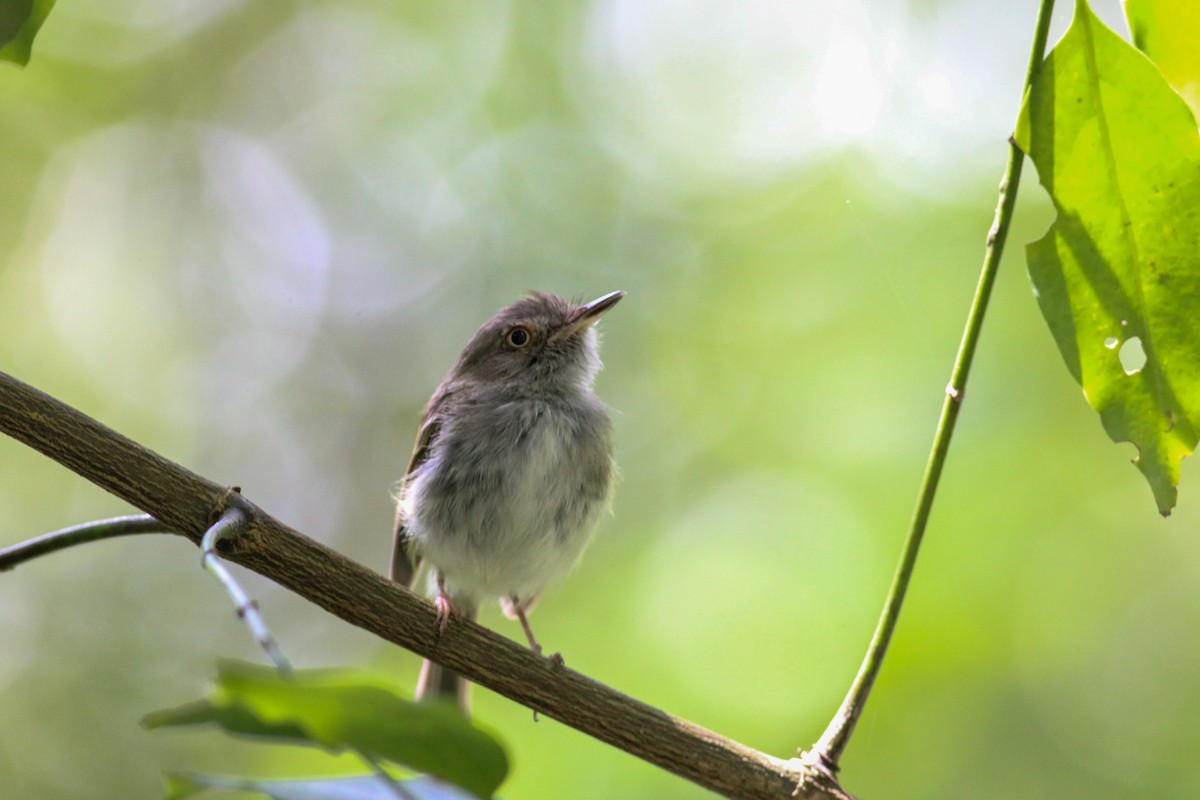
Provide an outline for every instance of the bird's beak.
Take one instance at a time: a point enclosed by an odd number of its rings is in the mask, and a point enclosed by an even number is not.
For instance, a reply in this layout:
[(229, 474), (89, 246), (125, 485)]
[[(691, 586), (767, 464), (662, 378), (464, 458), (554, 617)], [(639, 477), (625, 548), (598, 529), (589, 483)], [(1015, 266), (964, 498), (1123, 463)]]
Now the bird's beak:
[(625, 295), (624, 291), (618, 290), (602, 296), (584, 305), (577, 307), (571, 314), (563, 327), (554, 338), (568, 337), (584, 330), (598, 321), (603, 314), (617, 304)]

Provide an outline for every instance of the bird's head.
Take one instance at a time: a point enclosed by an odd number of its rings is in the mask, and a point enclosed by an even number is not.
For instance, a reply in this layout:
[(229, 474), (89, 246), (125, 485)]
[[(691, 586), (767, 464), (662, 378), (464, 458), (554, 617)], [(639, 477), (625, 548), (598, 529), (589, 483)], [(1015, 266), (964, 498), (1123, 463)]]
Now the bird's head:
[(572, 388), (589, 388), (601, 366), (598, 353), (598, 336), (593, 326), (605, 312), (614, 306), (624, 295), (624, 291), (614, 291), (588, 303), (576, 304), (552, 294), (535, 292), (502, 309), (476, 332), (461, 354), (454, 368), (455, 377), (493, 384), (527, 384), (532, 388), (566, 391)]

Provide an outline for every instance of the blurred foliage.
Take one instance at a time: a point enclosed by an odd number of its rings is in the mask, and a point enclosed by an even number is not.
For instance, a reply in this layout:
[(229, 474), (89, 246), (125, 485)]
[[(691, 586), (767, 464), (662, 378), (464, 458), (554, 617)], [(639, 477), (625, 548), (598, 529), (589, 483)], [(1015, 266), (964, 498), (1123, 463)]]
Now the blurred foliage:
[[(1181, 461), (1194, 450), (1200, 433), (1200, 208), (1200, 137), (1191, 111), (1152, 64), (1097, 19), (1082, 0), (1078, 1), (1073, 23), (1032, 84), (1018, 124), (1016, 140), (1035, 160), (1044, 186), (1054, 199), (1059, 216), (1048, 234), (1027, 248), (1029, 267), (1040, 305), (1067, 365), (1115, 442), (1132, 442), (1140, 452), (1135, 463), (1149, 482), (1161, 513), (1169, 514), (1175, 503)], [(1200, 50), (1192, 58), (1200, 65)]]
[[(530, 287), (589, 298), (619, 287), (631, 294), (604, 322), (606, 368), (597, 389), (614, 410), (623, 482), (593, 547), (573, 576), (538, 605), (537, 632), (575, 668), (643, 700), (782, 757), (818, 737), (857, 669), (899, 548), (972, 290), (1018, 101), (1035, 7), (987, 0), (837, 3), (436, 3), (71, 0), (55, 7), (27, 69), (0, 68), (0, 365), (209, 478), (237, 485), (273, 515), (382, 571), (390, 548), (390, 487), (403, 470), (423, 404), (475, 326)], [(1199, 501), (1186, 490), (1169, 521), (1147, 512), (1144, 486), (1114, 454), (1047, 335), (1014, 245), (1002, 270), (913, 588), (887, 663), (843, 764), (847, 786), (866, 797), (1193, 797), (1199, 793), (1200, 697)], [(216, 656), (259, 657), (187, 542), (153, 538), (100, 543), (27, 564), (0, 579), (0, 762), (6, 800), (156, 797), (163, 768), (260, 775), (361, 773), (361, 763), (300, 748), (238, 746), (215, 734), (149, 736), (135, 724), (144, 712), (196, 695)], [(475, 717), (505, 737), (513, 767), (503, 795), (514, 798), (698, 798), (702, 790), (479, 689)], [(128, 509), (25, 447), (0, 441), (0, 526), (4, 542)], [(413, 682), (419, 662), (251, 575), (245, 578), (289, 654), (303, 666), (368, 662)], [(1027, 181), (1011, 243), (1040, 237), (1053, 215), (1040, 188)], [(519, 639), (520, 630), (491, 608), (482, 622)], [(1121, 17), (1113, 1), (1099, 9), (1114, 27)]]
[(149, 714), (142, 722), (148, 728), (214, 724), (227, 733), (254, 738), (320, 746), (334, 752), (348, 750), (395, 763), (448, 781), (482, 798), (490, 798), (506, 776), (509, 767), (504, 749), (493, 737), (472, 725), (452, 703), (414, 703), (398, 697), (391, 687), (381, 684), (377, 677), (350, 670), (306, 670), (285, 677), (272, 668), (227, 661), (220, 664), (213, 689), (204, 700)]
[(21, 65), (27, 64), (31, 55), (32, 43), (40, 28), (53, 7), (56, 0), (5, 0), (0, 6), (0, 61), (7, 61)]

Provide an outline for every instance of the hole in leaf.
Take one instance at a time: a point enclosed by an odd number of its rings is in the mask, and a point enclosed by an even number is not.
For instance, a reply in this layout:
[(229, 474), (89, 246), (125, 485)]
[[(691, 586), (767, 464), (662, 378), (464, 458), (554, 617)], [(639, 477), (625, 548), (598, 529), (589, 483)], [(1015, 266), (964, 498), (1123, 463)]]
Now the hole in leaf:
[(1108, 336), (1104, 341), (1104, 346), (1109, 349), (1114, 349), (1119, 343), (1118, 337), (1112, 336)]
[(1127, 340), (1121, 347), (1119, 351), (1119, 357), (1122, 366), (1127, 375), (1132, 375), (1141, 371), (1145, 364), (1147, 359), (1139, 337), (1134, 336)]

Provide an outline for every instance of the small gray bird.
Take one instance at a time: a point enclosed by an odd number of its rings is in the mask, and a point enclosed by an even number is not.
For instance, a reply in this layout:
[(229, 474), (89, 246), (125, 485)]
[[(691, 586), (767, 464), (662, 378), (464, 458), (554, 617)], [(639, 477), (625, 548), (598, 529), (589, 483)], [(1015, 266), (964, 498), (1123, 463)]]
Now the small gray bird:
[[(618, 290), (580, 306), (552, 294), (536, 293), (502, 309), (476, 332), (428, 403), (405, 476), (399, 486), (390, 579), (410, 586), (424, 562), (431, 566), (440, 637), (453, 617), (474, 617), (479, 600), (497, 596), (506, 615), (520, 621), (533, 651), (542, 653), (526, 618), (548, 582), (566, 574), (579, 559), (607, 502), (614, 474), (612, 432), (607, 410), (591, 389), (601, 365), (595, 323), (625, 295)], [(425, 661), (416, 697), (449, 694), (466, 710), (466, 684), (456, 674)]]

